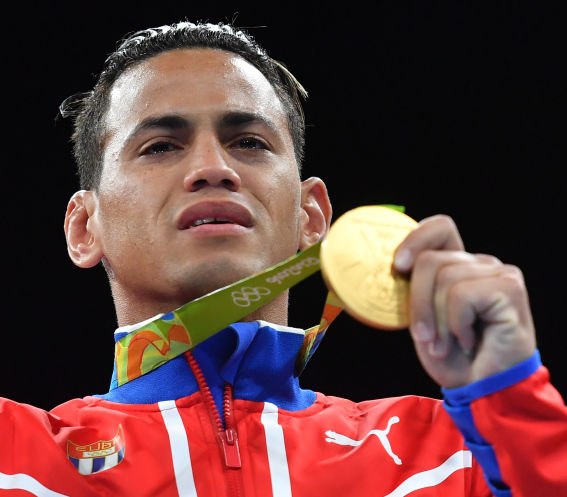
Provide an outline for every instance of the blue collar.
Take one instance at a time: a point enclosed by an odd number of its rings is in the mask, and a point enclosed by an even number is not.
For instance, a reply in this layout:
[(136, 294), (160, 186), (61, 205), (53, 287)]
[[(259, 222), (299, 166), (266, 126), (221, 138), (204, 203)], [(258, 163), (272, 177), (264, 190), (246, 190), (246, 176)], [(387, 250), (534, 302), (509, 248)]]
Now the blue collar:
[[(298, 378), (294, 376), (295, 360), (304, 340), (304, 330), (282, 326), (260, 321), (234, 323), (195, 347), (193, 353), (204, 374), (220, 413), (222, 409), (222, 399), (225, 381), (233, 386), (234, 398), (262, 402), (270, 402), (285, 410), (296, 411), (310, 406), (316, 400), (314, 391), (300, 389)], [(158, 368), (118, 387), (114, 369), (109, 393), (95, 396), (110, 401), (131, 404), (150, 404), (165, 400), (174, 400), (191, 395), (199, 390), (197, 383), (185, 357), (181, 355), (169, 361)], [(116, 332), (115, 339), (120, 340), (127, 332)]]

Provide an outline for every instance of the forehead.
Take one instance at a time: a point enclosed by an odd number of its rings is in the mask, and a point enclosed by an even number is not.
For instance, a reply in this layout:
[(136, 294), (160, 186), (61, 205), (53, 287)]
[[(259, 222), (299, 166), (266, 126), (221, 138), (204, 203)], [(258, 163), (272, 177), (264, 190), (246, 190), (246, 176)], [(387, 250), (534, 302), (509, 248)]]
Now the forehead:
[(110, 94), (108, 110), (106, 116), (106, 130), (111, 132), (131, 126), (152, 115), (166, 113), (189, 114), (193, 117), (219, 112), (234, 111), (244, 111), (265, 114), (280, 124), (287, 123), (283, 106), (272, 86), (260, 71), (240, 56), (223, 50), (198, 48), (177, 50), (163, 53), (141, 62), (125, 71), (114, 84)]

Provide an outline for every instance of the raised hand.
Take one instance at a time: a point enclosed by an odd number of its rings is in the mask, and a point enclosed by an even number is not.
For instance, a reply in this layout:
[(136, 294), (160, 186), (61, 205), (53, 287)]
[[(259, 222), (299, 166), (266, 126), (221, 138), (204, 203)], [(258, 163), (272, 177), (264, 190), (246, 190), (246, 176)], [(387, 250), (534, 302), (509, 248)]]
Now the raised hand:
[(394, 264), (395, 270), (410, 275), (410, 330), (420, 361), (430, 376), (441, 386), (451, 388), (462, 386), (507, 369), (531, 356), (535, 349), (536, 341), (527, 292), (522, 273), (517, 267), (504, 264), (493, 256), (467, 253), (455, 224), (450, 217), (440, 215), (425, 219), (408, 236), (397, 249)]

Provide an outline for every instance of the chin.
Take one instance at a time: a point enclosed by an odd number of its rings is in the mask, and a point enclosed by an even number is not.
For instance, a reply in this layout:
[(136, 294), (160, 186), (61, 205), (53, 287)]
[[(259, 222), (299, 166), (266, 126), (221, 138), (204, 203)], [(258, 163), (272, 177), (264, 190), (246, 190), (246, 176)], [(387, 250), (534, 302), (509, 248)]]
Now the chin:
[(240, 263), (239, 265), (234, 259), (223, 259), (201, 263), (198, 267), (194, 266), (183, 275), (183, 286), (191, 295), (191, 300), (212, 292), (218, 289), (222, 288), (242, 279), (257, 273), (269, 266), (262, 267), (256, 260), (253, 264)]

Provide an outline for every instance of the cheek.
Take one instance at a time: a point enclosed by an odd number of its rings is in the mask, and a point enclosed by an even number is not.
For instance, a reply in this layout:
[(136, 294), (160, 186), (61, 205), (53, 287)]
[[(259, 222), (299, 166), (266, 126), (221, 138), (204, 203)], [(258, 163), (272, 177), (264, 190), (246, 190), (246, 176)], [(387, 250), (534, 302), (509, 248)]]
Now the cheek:
[(148, 203), (144, 201), (143, 193), (134, 186), (114, 180), (111, 185), (106, 183), (104, 193), (100, 196), (99, 215), (105, 249), (109, 256), (117, 257), (123, 252), (131, 252), (142, 240), (149, 214)]
[(279, 231), (291, 237), (297, 237), (299, 232), (300, 206), (300, 200), (301, 194), (298, 185), (292, 183), (287, 179), (283, 177), (273, 187), (269, 193), (270, 210), (272, 211), (274, 217)]
[(108, 168), (100, 187), (101, 209), (109, 219), (121, 224), (136, 222), (138, 223), (152, 216), (152, 211), (166, 192), (168, 185), (165, 178), (161, 177), (149, 170), (144, 170), (132, 172), (127, 165), (122, 167), (127, 171), (120, 171), (118, 166)]

